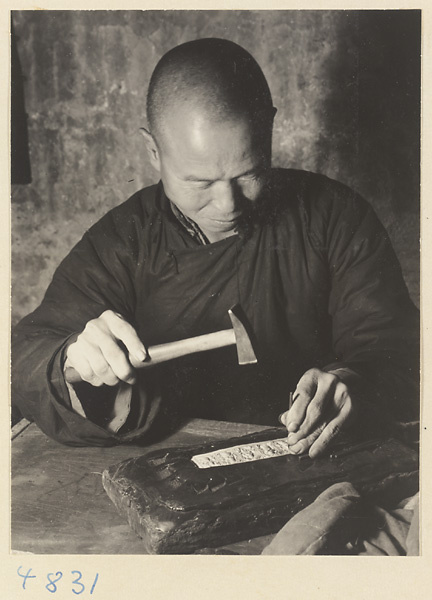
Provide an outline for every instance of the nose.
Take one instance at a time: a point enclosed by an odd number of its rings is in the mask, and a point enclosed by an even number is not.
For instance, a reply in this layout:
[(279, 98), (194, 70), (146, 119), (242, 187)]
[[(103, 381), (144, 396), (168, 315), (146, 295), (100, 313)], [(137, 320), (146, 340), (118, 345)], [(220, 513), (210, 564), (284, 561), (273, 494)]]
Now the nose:
[(228, 215), (234, 213), (239, 210), (239, 205), (238, 190), (236, 189), (235, 182), (227, 181), (220, 181), (214, 188), (213, 204), (219, 213)]

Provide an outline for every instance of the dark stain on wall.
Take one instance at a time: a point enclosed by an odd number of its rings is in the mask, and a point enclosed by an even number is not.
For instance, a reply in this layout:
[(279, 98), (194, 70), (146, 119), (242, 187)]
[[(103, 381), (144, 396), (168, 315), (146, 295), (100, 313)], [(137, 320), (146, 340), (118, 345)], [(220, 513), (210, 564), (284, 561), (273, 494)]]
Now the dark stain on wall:
[(11, 184), (26, 184), (31, 183), (31, 173), (29, 152), (27, 120), (24, 97), (24, 84), (20, 60), (17, 48), (17, 42), (12, 23), (11, 32), (11, 110), (10, 123), (11, 145)]
[(139, 189), (157, 180), (148, 163), (139, 127), (145, 125), (145, 95), (151, 72), (161, 55), (179, 43), (200, 37), (224, 37), (241, 44), (255, 56), (266, 74), (278, 110), (274, 134), (274, 165), (322, 172), (353, 187), (370, 201), (390, 233), (413, 299), (418, 302), (419, 286), (418, 242), (419, 215), (420, 11), (302, 11), (12, 11), (22, 69), (28, 122), (32, 183), (12, 186), (13, 323), (38, 305), (58, 263), (96, 219)]

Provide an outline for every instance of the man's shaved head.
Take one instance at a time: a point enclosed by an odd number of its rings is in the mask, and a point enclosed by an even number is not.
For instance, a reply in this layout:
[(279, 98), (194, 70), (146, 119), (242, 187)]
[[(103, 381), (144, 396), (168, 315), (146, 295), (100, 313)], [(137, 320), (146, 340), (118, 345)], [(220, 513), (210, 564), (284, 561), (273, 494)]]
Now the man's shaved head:
[(223, 39), (207, 38), (182, 44), (165, 54), (157, 65), (151, 78), (147, 99), (147, 113), (149, 130), (142, 128), (151, 165), (159, 173), (166, 197), (186, 216), (195, 222), (211, 244), (238, 232), (245, 241), (262, 214), (268, 215), (266, 202), (271, 161), (272, 128), (275, 111), (267, 82), (259, 66), (249, 53), (235, 43)]
[(147, 115), (150, 130), (155, 139), (159, 140), (164, 131), (164, 116), (171, 114), (181, 107), (202, 112), (211, 120), (220, 121), (227, 118), (232, 119), (237, 117), (246, 118), (258, 127), (271, 122), (273, 117), (273, 108), (271, 94), (262, 70), (252, 56), (240, 46), (230, 41), (216, 38), (208, 38), (188, 42), (172, 49), (161, 58), (152, 75), (147, 96)]

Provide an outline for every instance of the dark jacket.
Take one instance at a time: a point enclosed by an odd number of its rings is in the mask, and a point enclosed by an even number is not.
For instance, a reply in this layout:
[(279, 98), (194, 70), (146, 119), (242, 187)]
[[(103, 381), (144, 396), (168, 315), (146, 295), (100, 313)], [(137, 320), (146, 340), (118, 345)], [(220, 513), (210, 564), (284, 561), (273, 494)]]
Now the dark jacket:
[[(13, 400), (25, 417), (36, 422), (45, 433), (64, 443), (75, 445), (106, 445), (145, 438), (153, 430), (163, 430), (170, 415), (178, 414), (237, 421), (276, 424), (277, 415), (287, 408), (287, 396), (305, 371), (314, 366), (324, 369), (345, 366), (357, 372), (364, 398), (387, 411), (391, 418), (415, 418), (418, 411), (418, 313), (410, 300), (399, 266), (386, 233), (369, 205), (348, 188), (325, 177), (301, 171), (274, 170), (271, 186), (271, 218), (257, 226), (247, 241), (236, 235), (209, 245), (198, 245), (174, 218), (161, 184), (141, 190), (94, 225), (58, 267), (40, 307), (18, 324), (13, 335)], [(128, 423), (121, 434), (111, 434), (103, 428), (105, 404), (109, 402), (113, 390), (82, 384), (79, 394), (87, 408), (88, 420), (72, 411), (62, 374), (64, 349), (89, 321), (109, 308), (123, 315), (135, 328), (146, 346), (198, 335), (230, 327), (227, 309), (237, 303), (241, 305), (253, 334), (258, 365), (238, 367), (233, 347), (184, 358), (139, 372)]]

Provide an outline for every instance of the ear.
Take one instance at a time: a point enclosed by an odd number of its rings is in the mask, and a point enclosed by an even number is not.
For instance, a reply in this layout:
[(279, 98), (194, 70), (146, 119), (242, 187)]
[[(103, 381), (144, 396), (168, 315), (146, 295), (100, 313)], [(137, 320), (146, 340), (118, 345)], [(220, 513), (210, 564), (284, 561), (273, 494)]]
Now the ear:
[(146, 147), (149, 157), (151, 165), (160, 173), (160, 157), (159, 150), (155, 141), (153, 137), (149, 131), (144, 128), (140, 128), (139, 131), (143, 135), (145, 142)]

